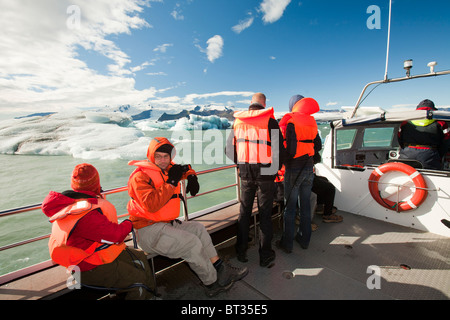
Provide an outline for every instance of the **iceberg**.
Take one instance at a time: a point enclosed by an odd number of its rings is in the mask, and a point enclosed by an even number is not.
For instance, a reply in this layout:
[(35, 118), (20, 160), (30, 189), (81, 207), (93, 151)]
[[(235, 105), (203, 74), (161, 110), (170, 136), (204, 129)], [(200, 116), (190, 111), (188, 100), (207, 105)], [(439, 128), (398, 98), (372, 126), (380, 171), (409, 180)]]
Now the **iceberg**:
[(135, 126), (144, 131), (160, 130), (164, 130), (179, 131), (186, 130), (190, 131), (195, 130), (226, 129), (231, 128), (232, 122), (225, 118), (222, 118), (214, 115), (208, 116), (203, 116), (192, 114), (190, 114), (188, 118), (184, 117), (174, 120), (159, 121), (155, 120), (143, 120), (135, 122)]
[(46, 155), (50, 156), (67, 155), (77, 158), (86, 159), (136, 159), (145, 158), (147, 148), (152, 134), (148, 131), (161, 130), (168, 131), (226, 129), (231, 126), (231, 122), (225, 118), (221, 118), (217, 116), (209, 116), (189, 115), (189, 118), (181, 118), (176, 120), (160, 121), (149, 119), (133, 121), (130, 115), (119, 112), (90, 112), (72, 112), (45, 114), (0, 121), (0, 154)]
[(190, 114), (188, 118), (182, 118), (178, 120), (175, 125), (170, 130), (176, 131), (187, 130), (191, 131), (192, 130), (199, 130), (220, 129), (228, 129), (231, 125), (230, 121), (225, 118), (221, 118), (217, 116), (213, 115), (209, 116), (202, 116)]
[[(146, 106), (142, 108), (125, 106), (117, 110), (107, 107), (96, 110), (82, 111), (78, 110), (62, 113), (38, 113), (23, 117), (0, 121), (0, 154), (46, 155), (51, 156), (65, 155), (83, 159), (124, 159), (128, 160), (145, 158), (147, 148), (151, 138), (156, 134), (160, 135), (175, 136), (180, 132), (187, 131), (195, 134), (195, 131), (218, 130), (230, 129), (234, 121), (220, 115), (212, 114), (216, 111), (212, 109), (205, 110), (198, 107), (193, 111), (205, 113), (201, 115), (189, 112), (183, 117), (180, 113), (175, 114), (176, 118), (161, 120), (161, 115), (168, 111), (176, 112), (180, 110), (159, 109)], [(324, 113), (328, 116), (337, 116), (332, 113)], [(228, 117), (231, 109), (226, 109)], [(139, 116), (133, 118), (133, 114)], [(158, 130), (163, 132), (153, 132)]]
[(84, 115), (89, 122), (96, 123), (111, 123), (116, 124), (123, 127), (129, 126), (132, 122), (132, 118), (128, 115), (123, 113), (117, 112), (98, 112), (94, 111), (92, 112), (85, 112)]
[(149, 140), (142, 131), (134, 127), (123, 127), (116, 123), (107, 123), (91, 122), (82, 114), (64, 114), (57, 113), (50, 115), (0, 121), (0, 154), (48, 155), (69, 155), (75, 158), (90, 159), (126, 159), (141, 156), (148, 146)]

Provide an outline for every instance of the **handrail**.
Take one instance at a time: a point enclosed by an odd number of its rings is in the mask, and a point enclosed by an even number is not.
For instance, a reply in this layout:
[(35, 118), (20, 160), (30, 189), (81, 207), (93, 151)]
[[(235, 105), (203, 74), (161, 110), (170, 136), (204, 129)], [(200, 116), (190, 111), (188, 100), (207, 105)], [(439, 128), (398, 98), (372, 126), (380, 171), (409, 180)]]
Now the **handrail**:
[(350, 117), (351, 118), (355, 117), (357, 110), (359, 107), (363, 96), (365, 92), (368, 87), (374, 84), (380, 84), (396, 82), (415, 79), (428, 77), (445, 75), (449, 75), (450, 74), (450, 70), (444, 70), (446, 71), (435, 72), (431, 72), (426, 74), (422, 74), (397, 78), (390, 79), (386, 79), (370, 82), (366, 84), (361, 93), (357, 101)]
[[(0, 211), (0, 218), (11, 215), (37, 210), (41, 208), (41, 204), (35, 204), (27, 206)], [(47, 234), (10, 244), (0, 247), (0, 252), (9, 249), (17, 247), (37, 241), (45, 239), (50, 237), (50, 234)], [(236, 183), (203, 192), (196, 195), (197, 197), (226, 189), (228, 188), (235, 187), (239, 188), (238, 176), (236, 171)], [(199, 171), (195, 174), (201, 175), (224, 170), (233, 168), (237, 168), (235, 164)], [(115, 188), (101, 192), (104, 196), (122, 192), (127, 191), (127, 186), (124, 186)], [(185, 187), (182, 187), (183, 196), (187, 199), (193, 198), (193, 196), (187, 197), (185, 191)], [(188, 220), (188, 211), (186, 207), (185, 215), (185, 219)], [(118, 217), (119, 219), (129, 215), (128, 212), (127, 214), (119, 215)]]

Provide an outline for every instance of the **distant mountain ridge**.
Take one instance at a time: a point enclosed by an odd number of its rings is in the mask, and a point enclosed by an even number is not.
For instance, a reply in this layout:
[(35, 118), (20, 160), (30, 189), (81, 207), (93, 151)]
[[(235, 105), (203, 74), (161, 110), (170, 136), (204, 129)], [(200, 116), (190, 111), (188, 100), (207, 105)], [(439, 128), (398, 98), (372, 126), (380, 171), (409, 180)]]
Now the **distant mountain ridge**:
[(202, 116), (212, 116), (212, 115), (227, 119), (231, 121), (234, 120), (233, 113), (234, 115), (234, 110), (227, 108), (223, 110), (210, 109), (206, 110), (198, 106), (191, 111), (185, 109), (180, 112), (176, 114), (171, 114), (164, 112), (158, 119), (158, 121), (176, 120), (184, 117), (188, 118), (190, 114)]
[[(207, 105), (203, 106), (196, 106), (191, 109), (187, 108), (180, 110), (180, 108), (154, 107), (155, 106), (141, 104), (136, 106), (127, 104), (116, 107), (113, 107), (106, 105), (100, 108), (87, 110), (82, 110), (83, 113), (89, 113), (95, 116), (96, 113), (100, 114), (112, 114), (116, 113), (123, 114), (123, 116), (128, 116), (130, 121), (149, 120), (160, 122), (178, 120), (184, 118), (189, 119), (190, 114), (203, 117), (216, 116), (220, 118), (224, 118), (232, 122), (234, 121), (234, 112), (240, 110), (246, 110), (246, 108), (237, 109), (233, 106), (228, 107), (224, 106)], [(333, 120), (341, 118), (343, 110), (333, 109), (335, 110), (321, 110), (313, 116), (319, 121), (325, 120), (326, 121)], [(17, 119), (36, 116), (46, 116), (57, 112), (41, 112), (15, 118)], [(277, 119), (282, 117), (286, 112), (275, 112), (275, 116)]]

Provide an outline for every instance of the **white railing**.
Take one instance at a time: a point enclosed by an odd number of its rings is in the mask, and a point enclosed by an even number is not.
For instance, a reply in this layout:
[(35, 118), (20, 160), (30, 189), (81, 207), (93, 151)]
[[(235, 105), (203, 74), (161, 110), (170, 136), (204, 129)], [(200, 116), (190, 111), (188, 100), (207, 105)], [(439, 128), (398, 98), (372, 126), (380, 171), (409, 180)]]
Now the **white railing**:
[[(187, 220), (211, 213), (229, 205), (238, 202), (240, 197), (240, 188), (239, 177), (236, 165), (230, 165), (199, 171), (198, 170), (197, 175), (201, 175), (208, 174), (223, 170), (235, 168), (236, 183), (224, 186), (197, 194), (195, 198), (215, 192), (234, 187), (236, 188), (236, 199), (215, 205), (215, 206), (197, 212), (189, 213), (187, 202), (193, 196), (187, 196), (185, 181), (180, 182), (182, 183), (181, 191), (183, 196), (186, 201), (184, 201), (184, 209), (182, 219)], [(19, 270), (6, 275), (0, 276), (0, 285), (7, 282), (11, 281), (12, 278), (17, 278), (22, 277), (30, 273), (36, 272), (47, 268), (53, 266), (53, 262), (49, 260), (30, 267)], [(8, 216), (20, 214), (41, 209), (41, 204), (37, 204), (0, 211), (0, 218)], [(0, 247), (0, 252), (6, 250), (14, 248), (41, 240), (51, 237), (47, 234), (9, 244)], [(104, 191), (102, 194), (105, 196), (123, 192), (127, 192), (127, 186), (124, 186)], [(128, 213), (118, 215), (119, 219), (126, 217)]]

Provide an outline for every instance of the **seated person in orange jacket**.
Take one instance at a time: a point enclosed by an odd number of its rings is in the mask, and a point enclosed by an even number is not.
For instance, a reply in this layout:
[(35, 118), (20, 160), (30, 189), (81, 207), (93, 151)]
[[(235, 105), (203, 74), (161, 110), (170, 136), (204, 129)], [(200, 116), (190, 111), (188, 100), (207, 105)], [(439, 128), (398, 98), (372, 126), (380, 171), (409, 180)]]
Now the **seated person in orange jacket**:
[(180, 207), (180, 180), (188, 179), (187, 189), (194, 197), (200, 189), (194, 170), (172, 163), (174, 152), (174, 146), (165, 137), (156, 137), (151, 140), (147, 153), (147, 160), (137, 161), (130, 161), (129, 164), (137, 167), (130, 176), (128, 184), (128, 190), (131, 198), (128, 204), (128, 210), (136, 232), (139, 246), (149, 254), (166, 256), (170, 258), (183, 258), (204, 284), (206, 295), (212, 296), (231, 287), (234, 282), (243, 278), (248, 272), (247, 268), (239, 269), (231, 266), (220, 259), (204, 225), (195, 221), (179, 221)]
[(71, 270), (76, 270), (73, 275), (73, 279), (81, 279), (81, 284), (99, 287), (120, 288), (127, 292), (126, 299), (149, 299), (153, 297), (154, 284), (147, 258), (143, 252), (127, 247), (123, 241), (132, 230), (132, 222), (128, 220), (118, 223), (116, 211), (113, 205), (102, 197), (99, 175), (96, 169), (92, 165), (83, 163), (76, 166), (72, 172), (71, 186), (72, 190), (65, 191), (61, 193), (51, 191), (42, 204), (42, 210), (49, 218), (52, 223), (52, 232), (49, 242), (50, 255), (53, 261)]

